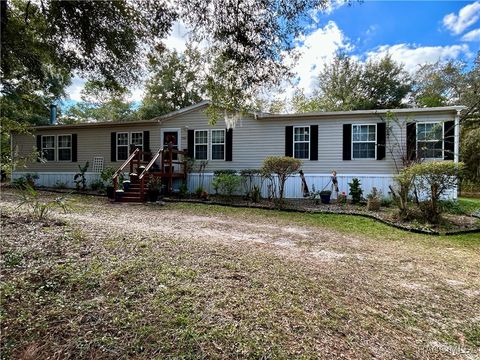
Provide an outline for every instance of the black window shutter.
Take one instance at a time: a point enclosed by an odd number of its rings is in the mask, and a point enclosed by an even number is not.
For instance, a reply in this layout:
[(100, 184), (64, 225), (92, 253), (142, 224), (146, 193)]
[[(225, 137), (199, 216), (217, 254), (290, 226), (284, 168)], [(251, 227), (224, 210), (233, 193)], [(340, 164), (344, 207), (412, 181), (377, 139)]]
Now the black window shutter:
[(352, 125), (350, 124), (343, 124), (343, 160), (351, 160), (351, 150), (352, 130)]
[(111, 162), (116, 162), (116, 156), (117, 158), (116, 149), (116, 132), (111, 132)]
[(148, 131), (143, 131), (143, 150), (146, 151), (151, 151), (150, 146), (150, 132)]
[(233, 129), (227, 129), (226, 131), (226, 135), (225, 154), (225, 161), (232, 161), (233, 157), (232, 151), (233, 145)]
[(381, 123), (377, 123), (377, 160), (381, 160), (385, 158), (386, 152), (386, 123), (384, 122), (379, 122)]
[(293, 157), (293, 126), (286, 126), (285, 129), (285, 156), (292, 157)]
[(187, 138), (188, 146), (188, 157), (193, 159), (194, 157), (194, 141), (195, 131), (193, 130), (188, 130), (188, 140)]
[(42, 161), (40, 160), (43, 154), (42, 155), (42, 150), (41, 145), (42, 147), (41, 140), (41, 135), (37, 135), (36, 138), (36, 145), (38, 154), (37, 158), (37, 162), (38, 162)]
[(453, 160), (454, 158), (454, 121), (448, 121), (444, 122), (444, 160)]
[(311, 125), (310, 128), (310, 133), (311, 131), (310, 138), (310, 160), (318, 160), (318, 125)]
[(77, 134), (72, 134), (72, 162), (77, 162), (78, 145), (77, 142)]
[(407, 124), (406, 134), (407, 138), (407, 159), (412, 160), (416, 158), (416, 122), (412, 122)]

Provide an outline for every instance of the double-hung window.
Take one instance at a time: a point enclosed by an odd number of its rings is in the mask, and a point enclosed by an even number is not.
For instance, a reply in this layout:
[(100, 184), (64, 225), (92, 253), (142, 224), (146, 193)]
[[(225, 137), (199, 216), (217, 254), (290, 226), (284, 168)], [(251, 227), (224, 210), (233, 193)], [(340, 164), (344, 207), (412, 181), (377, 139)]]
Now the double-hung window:
[(211, 130), (211, 156), (212, 160), (224, 160), (225, 158), (225, 130)]
[(71, 161), (72, 159), (72, 136), (70, 135), (58, 135), (57, 138), (58, 157), (58, 161)]
[(196, 160), (208, 160), (208, 130), (195, 130), (194, 143), (194, 148), (195, 152), (194, 156)]
[(48, 161), (55, 161), (55, 136), (53, 135), (43, 135), (41, 139), (41, 152), (43, 159), (47, 160)]
[(374, 124), (372, 125), (352, 125), (352, 159), (376, 159), (376, 125)]
[(135, 146), (135, 148), (139, 148), (142, 152), (143, 150), (143, 132), (132, 132), (131, 135), (131, 144)]
[(443, 126), (439, 121), (434, 123), (417, 123), (417, 152), (420, 158), (431, 159), (443, 159)]
[(301, 159), (310, 159), (310, 126), (299, 126), (294, 128), (293, 140), (294, 154), (294, 158)]
[(121, 161), (127, 159), (129, 155), (129, 133), (127, 132), (123, 132), (121, 133), (117, 133), (117, 161)]

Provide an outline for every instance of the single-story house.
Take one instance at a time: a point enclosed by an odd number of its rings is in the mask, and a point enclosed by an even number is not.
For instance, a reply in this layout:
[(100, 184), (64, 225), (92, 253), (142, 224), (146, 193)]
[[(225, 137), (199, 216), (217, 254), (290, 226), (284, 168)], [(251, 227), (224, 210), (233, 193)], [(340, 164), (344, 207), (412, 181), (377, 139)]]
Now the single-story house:
[[(188, 189), (193, 192), (201, 181), (207, 191), (213, 192), (210, 184), (215, 170), (226, 169), (238, 170), (260, 168), (265, 157), (272, 155), (284, 155), (302, 159), (302, 167), (308, 186), (320, 190), (328, 186), (332, 170), (336, 170), (340, 191), (348, 193), (348, 182), (355, 177), (360, 178), (365, 195), (375, 187), (386, 195), (401, 162), (402, 152), (408, 152), (430, 160), (451, 160), (458, 161), (461, 106), (383, 110), (369, 110), (288, 114), (250, 113), (239, 117), (234, 126), (227, 128), (223, 120), (211, 126), (205, 110), (210, 104), (205, 101), (147, 121), (87, 123), (68, 125), (39, 126), (32, 128), (32, 134), (12, 134), (12, 157), (17, 159), (26, 157), (34, 151), (38, 151), (42, 155), (13, 170), (13, 179), (29, 173), (36, 173), (39, 177), (37, 183), (42, 186), (54, 186), (59, 183), (74, 187), (73, 178), (79, 166), (89, 162), (88, 181), (98, 178), (100, 170), (106, 167), (119, 168), (129, 155), (130, 144), (154, 152), (169, 141), (173, 141), (178, 149), (184, 150), (198, 162), (208, 161), (202, 176), (195, 169), (188, 177)], [(291, 198), (302, 197), (301, 179), (297, 176), (287, 180), (285, 196)], [(456, 197), (456, 190), (450, 195)]]

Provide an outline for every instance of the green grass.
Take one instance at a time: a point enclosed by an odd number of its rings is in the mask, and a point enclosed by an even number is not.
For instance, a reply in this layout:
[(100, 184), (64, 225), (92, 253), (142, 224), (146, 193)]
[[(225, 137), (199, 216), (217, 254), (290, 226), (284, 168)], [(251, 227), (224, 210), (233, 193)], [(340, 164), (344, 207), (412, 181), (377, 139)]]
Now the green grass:
[(225, 206), (180, 203), (167, 205), (174, 209), (179, 209), (196, 213), (219, 214), (241, 216), (259, 216), (276, 219), (297, 224), (329, 229), (337, 231), (343, 234), (349, 234), (360, 237), (364, 236), (374, 239), (383, 240), (410, 241), (420, 242), (433, 246), (441, 244), (475, 247), (480, 247), (480, 237), (479, 233), (447, 236), (441, 235), (441, 236), (418, 234), (395, 228), (374, 220), (360, 216), (329, 214), (309, 214), (287, 212), (272, 210), (237, 208)]
[(458, 199), (459, 204), (461, 205), (465, 212), (470, 214), (472, 213), (480, 210), (480, 198), (462, 198), (462, 197)]
[[(129, 211), (143, 210), (147, 218), (161, 222), (162, 214), (208, 216), (225, 222), (213, 223), (212, 230), (225, 225), (224, 234), (228, 234), (228, 222), (258, 223), (275, 233), (275, 226), (306, 226), (338, 236), (337, 243), (324, 238), (312, 249), (299, 245), (293, 249), (248, 241), (196, 238), (194, 233), (171, 237), (168, 232), (143, 232), (130, 228), (128, 223), (77, 223), (72, 219), (66, 223), (21, 222), (22, 218), (10, 211), (2, 221), (5, 231), (1, 244), (5, 263), (0, 288), (2, 335), (2, 358), (45, 358), (54, 354), (60, 358), (90, 359), (95, 358), (177, 359), (250, 358), (308, 359), (323, 355), (327, 358), (430, 358), (447, 359), (452, 356), (425, 346), (431, 341), (463, 347), (472, 355), (479, 343), (479, 329), (475, 319), (478, 301), (462, 292), (478, 290), (478, 269), (471, 265), (478, 257), (478, 235), (453, 237), (418, 235), (395, 229), (370, 219), (348, 215), (307, 214), (195, 204), (175, 203), (162, 207), (148, 206), (111, 205), (101, 199), (82, 202), (82, 197), (73, 196), (79, 217), (93, 211), (127, 217)], [(320, 250), (345, 252), (345, 257), (332, 261), (315, 258), (309, 251)], [(445, 279), (461, 280), (466, 283), (459, 289), (446, 284)], [(358, 238), (356, 242), (349, 240), (349, 236)], [(404, 288), (405, 284), (419, 287)], [(206, 220), (202, 228), (210, 226)]]

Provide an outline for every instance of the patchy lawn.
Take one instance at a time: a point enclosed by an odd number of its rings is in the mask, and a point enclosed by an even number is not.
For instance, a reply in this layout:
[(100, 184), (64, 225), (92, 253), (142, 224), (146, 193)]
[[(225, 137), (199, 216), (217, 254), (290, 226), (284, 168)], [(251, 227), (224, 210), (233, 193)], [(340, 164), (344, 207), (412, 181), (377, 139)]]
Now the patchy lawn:
[(110, 204), (103, 198), (73, 196), (74, 211), (69, 214), (55, 214), (50, 221), (34, 221), (15, 209), (17, 202), (12, 191), (2, 193), (2, 277), (1, 288), (2, 358), (114, 359), (123, 358), (151, 359), (158, 358), (403, 358), (476, 359), (480, 355), (480, 235), (476, 234), (451, 237), (439, 237), (411, 234), (362, 218), (337, 215), (301, 214), (189, 204), (169, 204), (165, 206), (126, 204)]

